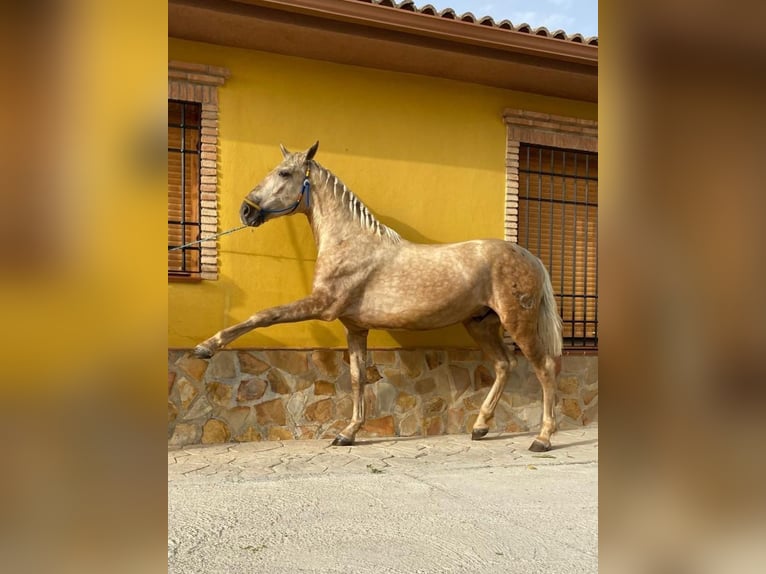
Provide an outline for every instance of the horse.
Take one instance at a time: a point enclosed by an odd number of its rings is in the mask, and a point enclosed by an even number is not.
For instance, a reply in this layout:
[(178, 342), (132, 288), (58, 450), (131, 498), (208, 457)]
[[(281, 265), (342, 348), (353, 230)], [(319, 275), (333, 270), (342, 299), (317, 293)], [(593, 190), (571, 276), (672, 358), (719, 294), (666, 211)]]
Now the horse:
[(280, 144), (283, 160), (244, 197), (239, 214), (243, 225), (257, 227), (278, 217), (302, 213), (308, 218), (318, 248), (311, 294), (297, 301), (257, 312), (241, 323), (225, 328), (195, 347), (193, 354), (208, 359), (220, 348), (253, 329), (279, 324), (311, 320), (340, 321), (345, 328), (348, 344), (353, 406), (351, 422), (334, 438), (332, 445), (350, 446), (365, 419), (364, 389), (366, 373), (367, 336), (370, 329), (399, 330), (428, 330), (461, 323), (494, 365), (495, 377), (470, 434), (473, 440), (484, 438), (511, 370), (518, 362), (503, 340), (501, 327), (507, 332), (530, 363), (542, 387), (543, 407), (541, 429), (528, 450), (539, 452), (550, 450), (550, 438), (556, 427), (554, 408), (556, 377), (560, 370), (562, 349), (562, 327), (548, 271), (538, 258), (518, 244), (494, 238), (447, 244), (425, 244), (406, 241), (397, 232), (378, 221), (360, 199), (330, 171), (314, 160), (319, 141), (305, 151), (293, 153)]

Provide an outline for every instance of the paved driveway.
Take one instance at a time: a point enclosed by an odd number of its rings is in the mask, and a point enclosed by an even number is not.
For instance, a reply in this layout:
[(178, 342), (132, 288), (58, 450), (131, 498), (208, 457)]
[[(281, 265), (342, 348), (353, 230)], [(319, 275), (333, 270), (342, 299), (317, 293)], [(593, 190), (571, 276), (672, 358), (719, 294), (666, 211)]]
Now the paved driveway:
[(581, 429), (555, 433), (553, 450), (543, 455), (526, 451), (533, 435), (490, 434), (483, 441), (471, 441), (469, 435), (363, 440), (353, 447), (329, 447), (329, 440), (268, 442), (191, 447), (168, 451), (168, 556), (170, 573), (433, 573), (440, 572), (493, 573), (597, 573), (597, 497), (598, 427), (594, 425)]

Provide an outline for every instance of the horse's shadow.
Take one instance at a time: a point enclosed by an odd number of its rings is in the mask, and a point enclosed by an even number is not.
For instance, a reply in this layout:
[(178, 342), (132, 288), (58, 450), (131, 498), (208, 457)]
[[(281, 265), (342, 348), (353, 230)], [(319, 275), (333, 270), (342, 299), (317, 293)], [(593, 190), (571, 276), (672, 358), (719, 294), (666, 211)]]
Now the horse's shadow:
[(362, 439), (355, 439), (353, 446), (368, 446), (377, 444), (405, 442), (421, 440), (427, 437), (419, 436), (412, 436), (410, 437), (378, 437)]
[[(356, 439), (353, 446), (359, 446), (372, 445), (393, 442), (405, 442), (422, 440), (430, 437), (421, 436), (412, 436), (408, 437), (373, 437), (362, 439)], [(532, 432), (527, 433), (509, 434), (500, 434), (493, 436), (486, 436), (478, 441), (472, 441), (469, 433), (464, 434), (442, 435), (435, 435), (438, 436), (465, 437), (467, 442), (480, 442), (500, 440), (510, 440), (516, 438), (527, 436), (532, 437), (537, 436)]]
[(575, 446), (579, 446), (598, 443), (598, 439), (592, 439), (585, 440), (562, 444), (554, 444), (551, 446), (551, 450), (556, 450)]
[[(474, 442), (479, 443), (489, 441), (504, 441), (511, 442), (517, 439), (532, 439), (538, 435), (534, 432), (530, 432), (507, 434), (501, 433), (491, 436), (486, 436), (478, 441), (471, 441), (470, 434), (460, 435), (443, 435), (457, 437), (465, 436), (467, 442)], [(418, 436), (413, 436), (409, 437), (375, 437), (354, 440), (354, 446), (369, 446), (378, 444), (406, 442), (422, 440), (428, 437)], [(560, 444), (551, 444), (550, 451), (564, 449), (571, 447), (598, 443), (598, 439), (594, 438), (585, 440)]]
[(418, 243), (429, 244), (435, 244), (444, 243), (426, 236), (416, 229), (397, 219), (388, 215), (383, 215), (376, 213), (376, 217), (381, 223), (394, 230), (407, 240)]
[[(531, 432), (508, 434), (500, 434), (493, 436), (486, 436), (480, 440), (482, 441), (509, 440), (527, 438), (535, 438), (537, 433), (530, 431)], [(551, 444), (550, 451), (557, 450), (575, 446), (579, 446), (597, 443), (599, 439), (595, 438), (575, 442), (555, 443)], [(552, 441), (556, 441), (556, 436), (554, 433)]]

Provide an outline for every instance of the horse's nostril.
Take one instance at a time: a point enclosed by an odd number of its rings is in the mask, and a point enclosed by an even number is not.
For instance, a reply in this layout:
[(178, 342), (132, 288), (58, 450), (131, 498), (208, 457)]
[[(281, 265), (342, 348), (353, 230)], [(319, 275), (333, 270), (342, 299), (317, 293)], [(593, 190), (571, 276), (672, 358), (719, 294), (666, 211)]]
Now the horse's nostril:
[(240, 208), (240, 219), (244, 225), (249, 225), (252, 223), (249, 221), (252, 217), (253, 208), (247, 203), (243, 202)]

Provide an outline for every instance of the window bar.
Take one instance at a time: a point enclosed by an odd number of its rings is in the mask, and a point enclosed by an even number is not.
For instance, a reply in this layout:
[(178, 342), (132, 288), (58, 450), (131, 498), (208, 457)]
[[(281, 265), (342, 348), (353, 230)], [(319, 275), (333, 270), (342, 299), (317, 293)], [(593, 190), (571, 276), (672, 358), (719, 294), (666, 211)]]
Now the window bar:
[[(553, 261), (553, 233), (554, 225), (553, 227), (554, 215), (554, 204), (551, 200), (550, 207), (549, 238), (549, 264), (552, 273)], [(554, 176), (552, 173), (550, 183), (551, 187), (550, 192), (552, 200), (554, 196), (555, 183)], [(553, 172), (554, 160), (555, 151), (551, 150), (551, 172)]]
[[(596, 295), (598, 292), (598, 225), (597, 223), (594, 230), (595, 238), (595, 253), (594, 270), (596, 283)], [(596, 303), (594, 309), (594, 345), (598, 345), (598, 301), (596, 298)], [(598, 209), (596, 206), (596, 220), (598, 223)]]
[(585, 233), (584, 266), (584, 293), (586, 296), (583, 300), (583, 346), (586, 346), (587, 332), (587, 318), (588, 320), (587, 309), (588, 299), (587, 295), (589, 294), (587, 281), (588, 273), (588, 250), (589, 246), (588, 241), (588, 237), (589, 185), (589, 181), (587, 178), (589, 175), (589, 154), (585, 154), (585, 171), (586, 175), (585, 184), (585, 224), (584, 229)]
[(524, 247), (529, 247), (529, 222), (530, 206), (530, 177), (531, 173), (530, 166), (530, 146), (526, 146), (526, 178), (525, 203), (525, 214), (526, 222), (525, 224), (526, 234)]
[[(560, 176), (564, 175), (562, 173), (550, 172), (546, 170), (542, 170), (538, 173), (541, 173), (543, 175), (551, 175)], [(591, 177), (590, 180), (595, 181), (597, 180), (597, 177)], [(569, 176), (571, 180), (574, 176)], [(579, 177), (579, 179), (584, 179), (584, 177)]]
[[(181, 160), (181, 239), (182, 245), (186, 243), (185, 225), (186, 215), (186, 199), (185, 162), (185, 104), (181, 103), (181, 110)], [(181, 251), (182, 260), (181, 271), (186, 272), (186, 250), (184, 247)]]
[(536, 249), (538, 254), (542, 256), (541, 234), (542, 222), (542, 177), (540, 174), (542, 167), (542, 148), (538, 147), (538, 172), (537, 176), (538, 192), (538, 213), (537, 238)]
[[(556, 204), (578, 205), (582, 206), (583, 204), (582, 202), (576, 201), (566, 201), (559, 199), (547, 199), (547, 198), (543, 200), (547, 203), (551, 202), (555, 204)], [(581, 177), (578, 181), (582, 181)]]
[[(566, 228), (566, 200), (567, 198), (566, 183), (567, 178), (565, 176), (562, 180), (562, 197), (564, 201), (562, 204), (562, 226), (561, 249), (561, 269), (560, 273), (561, 277), (560, 285), (561, 303), (560, 312), (563, 316), (565, 287), (564, 276), (565, 276), (564, 272)], [(563, 162), (562, 169), (564, 174), (566, 174), (566, 151), (562, 151), (562, 155)]]
[[(196, 145), (195, 152), (197, 160), (196, 161), (197, 168), (196, 173), (196, 210), (198, 225), (196, 226), (197, 230), (194, 241), (202, 239), (201, 223), (202, 211), (201, 200), (201, 185), (202, 159), (201, 155), (202, 133), (202, 128), (201, 124), (202, 120), (201, 113), (202, 104), (196, 104), (198, 107), (197, 113), (198, 125), (195, 129), (197, 130)], [(197, 255), (197, 264), (194, 272), (201, 272), (202, 258), (202, 246), (198, 245), (199, 249)]]
[(575, 202), (573, 228), (572, 255), (572, 290), (571, 301), (572, 305), (571, 318), (572, 337), (571, 341), (574, 346), (576, 334), (576, 285), (576, 269), (577, 247), (577, 176), (578, 158), (579, 154), (574, 152), (574, 168)]

